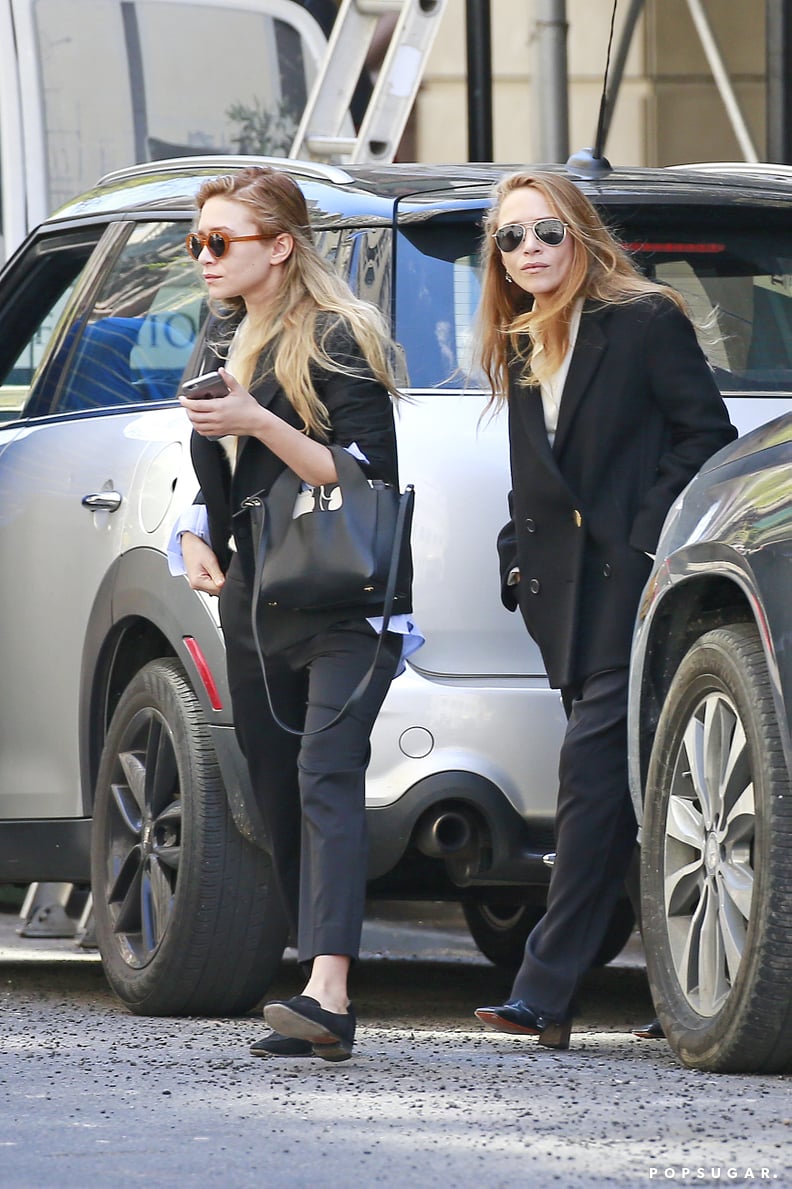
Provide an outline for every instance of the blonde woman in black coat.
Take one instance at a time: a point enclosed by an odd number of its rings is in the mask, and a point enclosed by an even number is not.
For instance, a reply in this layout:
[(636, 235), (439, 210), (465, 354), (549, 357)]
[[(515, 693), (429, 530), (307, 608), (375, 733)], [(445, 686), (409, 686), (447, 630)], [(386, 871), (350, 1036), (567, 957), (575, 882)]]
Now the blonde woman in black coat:
[(188, 249), (200, 266), (212, 306), (220, 315), (210, 332), (229, 394), (215, 399), (181, 399), (193, 426), (192, 456), (202, 495), (176, 529), (185, 571), (193, 589), (219, 596), (236, 733), (246, 758), (255, 795), (270, 834), (275, 879), (308, 979), (301, 995), (267, 1004), (263, 1014), (274, 1031), (251, 1047), (258, 1056), (315, 1056), (334, 1062), (351, 1056), (356, 1017), (348, 998), (348, 971), (359, 950), (366, 885), (365, 777), (372, 726), (403, 656), (422, 641), (405, 615), (392, 617), (373, 678), (364, 696), (330, 730), (310, 734), (337, 714), (370, 666), (382, 627), (381, 608), (339, 607), (307, 612), (260, 606), (258, 624), (274, 708), (281, 720), (307, 733), (301, 738), (282, 732), (270, 712), (251, 629), (253, 546), (242, 506), (246, 497), (270, 486), (286, 466), (311, 487), (338, 479), (330, 444), (350, 450), (368, 477), (398, 484), (393, 402), (397, 394), (389, 363), (391, 344), (378, 311), (357, 299), (314, 247), (305, 200), (293, 178), (272, 168), (256, 167), (207, 181), (197, 193), (198, 227), (188, 238)]
[(527, 939), (524, 958), (507, 1003), (477, 1009), (476, 1016), (491, 1029), (530, 1036), (551, 1047), (568, 1047), (576, 987), (600, 948), (635, 846), (636, 824), (628, 789), (626, 720), (629, 659), (633, 624), (663, 522), (674, 499), (710, 456), (736, 436), (682, 300), (674, 290), (643, 278), (577, 187), (561, 174), (520, 172), (501, 180), (488, 218), (481, 314), (482, 363), (492, 386), (494, 407), (508, 405), (511, 470), (510, 519), (498, 538), (503, 602), (512, 611), (518, 607), (545, 660), (550, 685), (560, 690), (568, 722), (560, 754), (555, 856), (545, 916)]

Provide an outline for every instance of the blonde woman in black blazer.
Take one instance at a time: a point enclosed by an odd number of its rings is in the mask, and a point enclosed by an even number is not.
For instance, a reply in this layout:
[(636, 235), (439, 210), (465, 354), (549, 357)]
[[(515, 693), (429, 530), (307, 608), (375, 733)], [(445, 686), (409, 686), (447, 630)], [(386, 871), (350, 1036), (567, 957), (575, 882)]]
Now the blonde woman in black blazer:
[(510, 174), (499, 183), (487, 224), (481, 318), (482, 363), (493, 389), (493, 406), (508, 405), (511, 470), (510, 519), (498, 538), (503, 602), (510, 611), (518, 608), (542, 652), (551, 686), (559, 689), (569, 721), (560, 754), (555, 859), (545, 915), (529, 937), (508, 1002), (476, 1010), (477, 1018), (495, 1030), (534, 1036), (549, 1047), (568, 1047), (577, 984), (596, 956), (620, 893), (636, 841), (636, 825), (628, 790), (626, 721), (628, 664), (634, 620), (664, 519), (675, 497), (711, 455), (736, 436), (680, 295), (641, 276), (579, 189), (560, 173)]
[[(375, 674), (363, 698), (332, 729), (299, 738), (280, 730), (269, 710), (250, 625), (253, 549), (241, 502), (248, 496), (269, 486), (286, 466), (313, 487), (337, 480), (331, 444), (349, 449), (369, 477), (398, 483), (393, 407), (396, 390), (389, 364), (390, 341), (377, 311), (357, 299), (320, 256), (313, 243), (304, 196), (290, 176), (268, 168), (251, 168), (206, 182), (197, 195), (198, 223), (187, 247), (200, 265), (213, 308), (221, 314), (210, 332), (229, 391), (222, 399), (181, 399), (193, 426), (192, 455), (202, 497), (176, 528), (186, 573), (193, 588), (219, 597), (236, 731), (270, 836), (275, 878), (309, 980), (300, 996), (267, 1004), (263, 1012), (273, 1031), (251, 1047), (258, 1056), (316, 1056), (335, 1062), (351, 1056), (356, 1019), (348, 998), (347, 977), (360, 943), (366, 880), (365, 778), (371, 730), (412, 629), (403, 615), (391, 620)], [(307, 613), (271, 608), (260, 609), (259, 628), (275, 710), (282, 720), (309, 733), (340, 709), (370, 666), (381, 625), (378, 608), (335, 608)]]

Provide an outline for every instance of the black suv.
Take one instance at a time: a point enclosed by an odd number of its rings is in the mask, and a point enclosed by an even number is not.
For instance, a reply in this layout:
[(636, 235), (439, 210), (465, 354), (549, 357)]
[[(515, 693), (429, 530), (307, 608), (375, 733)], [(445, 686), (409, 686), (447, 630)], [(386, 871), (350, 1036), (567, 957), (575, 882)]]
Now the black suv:
[(785, 415), (716, 454), (693, 480), (668, 517), (639, 617), (632, 666), (631, 715), (632, 782), (639, 813), (643, 807), (642, 877), (643, 929), (651, 989), (670, 1043), (685, 1065), (708, 1070), (770, 1072), (792, 1069), (792, 780), (792, 610), (792, 416)]
[[(207, 310), (200, 275), (183, 249), (196, 191), (206, 177), (251, 163), (237, 157), (180, 159), (118, 172), (57, 212), (29, 238), (0, 275), (0, 554), (4, 558), (0, 631), (5, 682), (0, 693), (0, 881), (67, 881), (92, 888), (98, 940), (110, 984), (134, 1011), (153, 1013), (228, 1013), (246, 1010), (265, 994), (288, 937), (272, 895), (266, 841), (231, 726), (221, 635), (213, 602), (168, 573), (165, 550), (171, 524), (195, 494), (186, 418), (175, 400), (179, 382), (197, 370)], [(503, 419), (478, 423), (487, 395), (470, 365), (481, 223), (500, 166), (327, 167), (280, 160), (305, 190), (318, 242), (359, 293), (383, 308), (403, 349), (405, 401), (398, 422), (402, 480), (416, 484), (415, 612), (428, 641), (393, 685), (375, 730), (367, 790), (371, 897), (459, 900), (481, 950), (506, 966), (518, 961), (526, 933), (544, 909), (563, 712), (521, 623), (500, 607), (494, 541), (505, 516), (509, 479)], [(715, 318), (720, 333), (711, 361), (742, 430), (787, 408), (792, 387), (792, 303), (787, 282), (788, 187), (782, 179), (724, 169), (721, 176), (690, 170), (617, 171), (581, 184), (650, 274), (680, 287), (702, 323)], [(633, 926), (626, 901), (615, 917), (600, 960), (617, 954)]]

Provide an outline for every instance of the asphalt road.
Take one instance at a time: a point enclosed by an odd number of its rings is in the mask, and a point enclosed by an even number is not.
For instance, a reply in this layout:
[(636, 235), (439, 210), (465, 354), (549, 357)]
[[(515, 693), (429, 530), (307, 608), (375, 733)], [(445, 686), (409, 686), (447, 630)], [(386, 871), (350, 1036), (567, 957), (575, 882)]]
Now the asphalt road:
[[(231, 1020), (149, 1019), (132, 1016), (110, 995), (96, 957), (69, 942), (17, 938), (15, 916), (0, 914), (0, 1007), (2, 1014), (0, 1189), (105, 1189), (132, 1186), (329, 1189), (449, 1186), (476, 1189), (530, 1189), (711, 1183), (792, 1185), (792, 1098), (789, 1078), (706, 1075), (681, 1069), (666, 1045), (635, 1041), (628, 1027), (652, 1015), (639, 946), (633, 943), (620, 963), (587, 976), (569, 1053), (544, 1051), (531, 1042), (483, 1031), (470, 1013), (478, 1004), (500, 1000), (508, 990), (508, 979), (479, 956), (454, 914), (426, 908), (426, 916), (396, 912), (366, 924), (363, 958), (355, 973), (355, 996), (360, 1022), (354, 1058), (337, 1066), (311, 1059), (280, 1061), (251, 1058), (246, 1047), (264, 1031), (260, 1016)], [(297, 966), (288, 954), (272, 996), (289, 995), (300, 990)]]

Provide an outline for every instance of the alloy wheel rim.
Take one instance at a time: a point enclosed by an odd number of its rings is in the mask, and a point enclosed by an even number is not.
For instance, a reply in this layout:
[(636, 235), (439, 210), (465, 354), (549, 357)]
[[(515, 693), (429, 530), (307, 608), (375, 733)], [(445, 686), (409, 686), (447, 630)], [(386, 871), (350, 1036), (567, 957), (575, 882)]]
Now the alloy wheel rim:
[(687, 722), (674, 765), (666, 819), (663, 880), (667, 934), (676, 977), (689, 1004), (699, 1015), (711, 1018), (722, 1008), (734, 985), (745, 951), (755, 879), (754, 862), (756, 811), (752, 764), (743, 723), (732, 701), (723, 691), (712, 691), (701, 699)]
[(481, 903), (478, 908), (482, 918), (491, 929), (500, 932), (508, 932), (517, 927), (525, 916), (527, 910), (525, 905), (505, 905)]
[(150, 707), (135, 715), (121, 739), (111, 779), (107, 823), (107, 905), (121, 955), (128, 965), (139, 969), (150, 962), (164, 938), (172, 913), (181, 856), (182, 812), (178, 766), (172, 735), (163, 717)]

